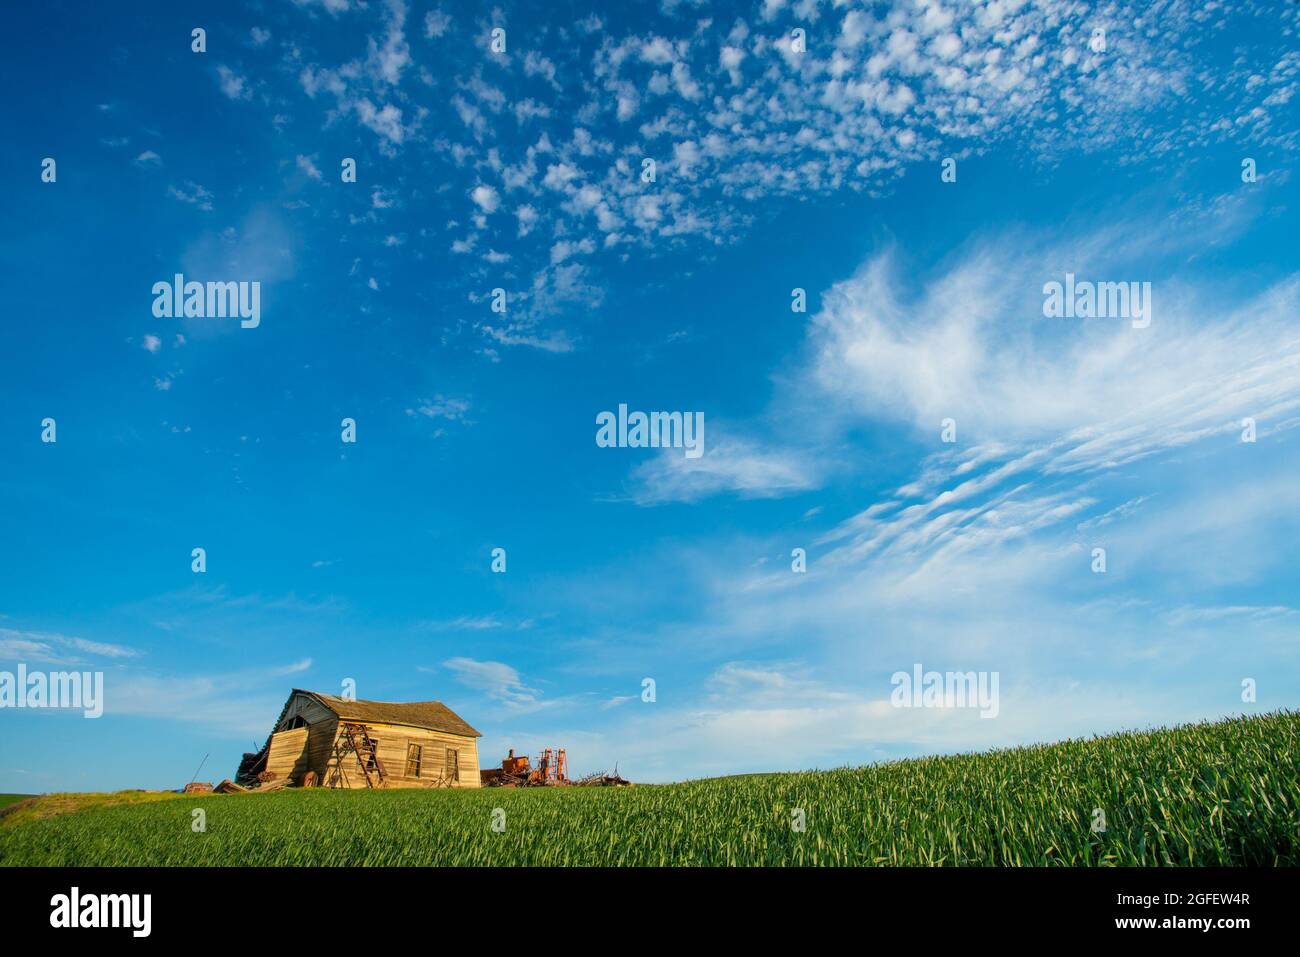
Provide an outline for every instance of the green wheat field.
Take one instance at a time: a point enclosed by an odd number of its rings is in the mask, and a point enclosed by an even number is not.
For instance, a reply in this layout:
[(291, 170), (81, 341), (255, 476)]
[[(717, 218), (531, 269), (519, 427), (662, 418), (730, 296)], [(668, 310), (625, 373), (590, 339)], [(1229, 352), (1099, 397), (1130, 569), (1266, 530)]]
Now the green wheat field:
[[(51, 796), (18, 808), (0, 823), (0, 865), (349, 865), (596, 865), (637, 866), (974, 865), (979, 866), (1294, 865), (1300, 862), (1300, 712), (1285, 712), (978, 754), (907, 760), (860, 768), (730, 777), (626, 788), (340, 791), (317, 789), (231, 796), (131, 795)], [(192, 830), (195, 809), (206, 814), (206, 832)], [(493, 831), (494, 809), (504, 810), (504, 831)], [(1105, 832), (1093, 830), (1096, 807), (1105, 814)], [(803, 809), (804, 831), (795, 830), (796, 809)]]

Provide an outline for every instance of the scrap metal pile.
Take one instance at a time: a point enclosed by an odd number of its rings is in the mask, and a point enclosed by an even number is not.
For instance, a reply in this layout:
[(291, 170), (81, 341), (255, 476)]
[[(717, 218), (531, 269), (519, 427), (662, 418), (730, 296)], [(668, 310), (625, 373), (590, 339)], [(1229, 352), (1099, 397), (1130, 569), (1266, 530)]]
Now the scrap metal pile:
[(631, 785), (629, 781), (620, 777), (616, 770), (612, 775), (599, 773), (586, 776), (575, 780), (569, 777), (566, 750), (546, 748), (539, 757), (535, 768), (527, 756), (516, 756), (512, 748), (499, 768), (486, 768), (479, 771), (483, 787), (605, 786)]

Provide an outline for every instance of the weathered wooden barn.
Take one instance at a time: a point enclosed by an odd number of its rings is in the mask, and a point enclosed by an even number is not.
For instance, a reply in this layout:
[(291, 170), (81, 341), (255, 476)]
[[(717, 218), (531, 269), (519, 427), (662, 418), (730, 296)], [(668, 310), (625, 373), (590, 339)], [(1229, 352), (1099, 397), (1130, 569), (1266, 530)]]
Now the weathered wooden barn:
[(481, 734), (439, 701), (400, 703), (346, 699), (294, 688), (264, 747), (259, 752), (246, 754), (237, 774), (236, 782), (249, 787), (264, 779), (287, 780), (290, 784), (350, 788), (385, 787), (480, 787), (477, 739)]

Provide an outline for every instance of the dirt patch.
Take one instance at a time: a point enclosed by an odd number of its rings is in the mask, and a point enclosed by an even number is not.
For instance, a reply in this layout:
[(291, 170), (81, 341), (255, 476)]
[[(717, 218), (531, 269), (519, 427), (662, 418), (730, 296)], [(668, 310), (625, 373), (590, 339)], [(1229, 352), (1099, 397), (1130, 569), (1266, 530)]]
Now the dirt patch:
[(135, 790), (107, 793), (62, 793), (38, 796), (26, 799), (0, 809), (0, 826), (11, 826), (88, 809), (129, 804), (149, 803), (182, 797), (179, 793), (168, 791), (146, 791)]
[(10, 815), (26, 807), (34, 805), (39, 799), (38, 797), (29, 797), (6, 805), (0, 808), (0, 822)]

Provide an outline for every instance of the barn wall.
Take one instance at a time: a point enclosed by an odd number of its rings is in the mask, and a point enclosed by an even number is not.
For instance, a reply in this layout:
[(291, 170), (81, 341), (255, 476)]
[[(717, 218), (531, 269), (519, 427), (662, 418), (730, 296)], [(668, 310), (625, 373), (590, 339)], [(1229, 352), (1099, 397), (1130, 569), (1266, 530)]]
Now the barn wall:
[(337, 721), (331, 718), (303, 727), (274, 733), (271, 738), (266, 768), (281, 778), (288, 777), (295, 785), (299, 785), (308, 770), (315, 770), (318, 782), (322, 780), (332, 753)]
[(337, 730), (337, 718), (330, 712), (325, 719), (309, 724), (308, 730), (306, 768), (315, 772), (317, 784), (323, 783), (332, 757)]
[[(385, 768), (385, 787), (422, 787), (437, 781), (446, 764), (446, 750), (450, 748), (458, 751), (460, 779), (456, 787), (476, 788), (481, 786), (476, 738), (411, 727), (366, 723), (370, 735), (378, 744), (377, 753)], [(341, 770), (338, 786), (363, 789), (367, 784), (354, 754), (349, 753)], [(420, 777), (407, 777), (406, 772), (408, 744), (418, 744), (422, 747)], [(331, 768), (321, 775), (326, 784), (335, 779)], [(334, 747), (331, 739), (330, 754)]]
[(287, 706), (277, 731), (291, 723), (294, 718), (300, 715), (307, 724), (328, 723), (337, 719), (334, 713), (324, 706), (316, 698), (297, 692)]
[(300, 775), (305, 769), (305, 755), (308, 737), (308, 727), (272, 733), (265, 770), (274, 774), (278, 778), (293, 778), (296, 770)]

